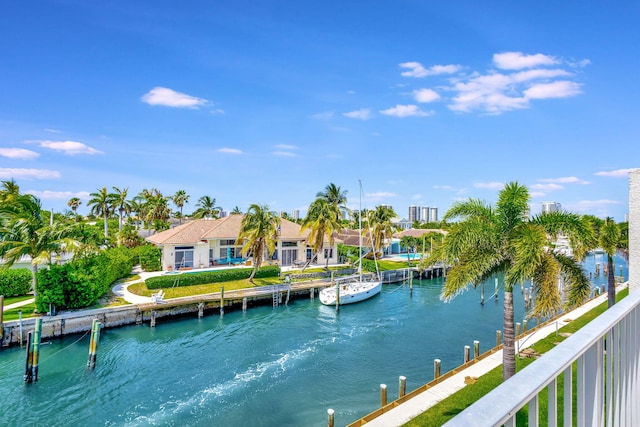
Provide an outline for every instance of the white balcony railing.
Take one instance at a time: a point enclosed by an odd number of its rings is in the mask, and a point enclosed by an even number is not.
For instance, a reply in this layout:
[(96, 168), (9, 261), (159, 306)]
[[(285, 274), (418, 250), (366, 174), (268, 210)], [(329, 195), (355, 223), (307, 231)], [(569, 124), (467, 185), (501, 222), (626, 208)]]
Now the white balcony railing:
[[(445, 425), (446, 427), (469, 426), (515, 426), (516, 413), (528, 404), (528, 426), (538, 426), (540, 416), (546, 416), (549, 427), (558, 425), (558, 414), (563, 413), (563, 425), (594, 426), (626, 426), (631, 427), (640, 425), (640, 290), (628, 296), (533, 363), (456, 416)], [(539, 414), (540, 394), (546, 387), (548, 391), (548, 414)], [(558, 380), (564, 375), (564, 399), (558, 399)], [(577, 395), (573, 395), (573, 380), (572, 365), (577, 364), (576, 377)], [(574, 403), (576, 416), (573, 421)]]

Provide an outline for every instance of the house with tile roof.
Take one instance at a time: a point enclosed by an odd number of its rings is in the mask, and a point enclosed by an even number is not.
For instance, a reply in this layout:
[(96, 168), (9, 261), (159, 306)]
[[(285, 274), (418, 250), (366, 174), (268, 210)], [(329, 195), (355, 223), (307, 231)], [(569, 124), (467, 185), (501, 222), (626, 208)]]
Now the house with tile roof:
[[(218, 219), (197, 219), (147, 237), (147, 241), (161, 248), (162, 252), (162, 270), (201, 268), (222, 265), (245, 264), (250, 263), (250, 259), (245, 259), (241, 253), (242, 243), (237, 240), (244, 215), (231, 215)], [(303, 264), (315, 257), (312, 249), (308, 246), (306, 241), (309, 231), (301, 232), (301, 226), (282, 217), (277, 244), (270, 261), (285, 266)], [(337, 240), (331, 248), (328, 241), (313, 264), (325, 265), (328, 259), (328, 264), (336, 264), (338, 259)]]

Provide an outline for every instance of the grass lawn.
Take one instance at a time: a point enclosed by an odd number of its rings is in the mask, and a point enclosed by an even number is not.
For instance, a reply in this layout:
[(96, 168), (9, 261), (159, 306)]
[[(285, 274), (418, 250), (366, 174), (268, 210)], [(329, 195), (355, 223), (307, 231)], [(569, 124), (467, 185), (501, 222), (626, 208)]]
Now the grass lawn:
[(26, 295), (14, 297), (5, 297), (4, 300), (4, 306), (23, 301), (33, 298), (33, 295), (28, 294), (30, 295)]
[[(459, 391), (443, 400), (403, 426), (409, 427), (428, 426), (440, 426), (449, 420), (496, 387), (502, 382), (502, 366), (499, 366), (481, 377), (473, 384), (468, 385)], [(559, 329), (559, 332), (574, 333), (606, 310), (608, 304), (605, 302)], [(537, 354), (542, 354), (550, 350), (566, 338), (561, 335), (553, 334), (534, 344), (532, 348)], [(563, 376), (560, 376), (558, 383), (558, 425), (563, 425), (562, 399), (564, 387)], [(534, 362), (534, 358), (517, 357), (516, 362), (517, 372)], [(517, 426), (527, 426), (527, 408), (525, 407), (517, 413)], [(540, 414), (547, 414), (547, 399), (546, 390), (539, 397)], [(628, 288), (617, 293), (616, 298), (618, 301), (628, 295)], [(539, 426), (547, 426), (546, 416), (541, 416)], [(576, 387), (575, 364), (574, 362), (574, 388)], [(574, 403), (574, 421), (576, 406)]]
[(27, 305), (5, 311), (4, 310), (3, 317), (3, 322), (6, 322), (19, 319), (19, 311), (22, 311), (22, 318), (24, 319), (34, 317), (35, 303), (32, 303)]
[[(176, 287), (172, 288), (164, 288), (165, 298), (172, 298), (212, 293), (220, 292), (223, 286), (226, 291), (263, 286), (268, 286), (282, 283), (281, 279), (276, 276), (271, 278), (258, 278), (254, 279), (255, 285), (251, 284), (247, 279), (209, 284)], [(149, 290), (144, 282), (140, 282), (128, 286), (129, 292), (143, 296), (150, 296), (159, 290)]]

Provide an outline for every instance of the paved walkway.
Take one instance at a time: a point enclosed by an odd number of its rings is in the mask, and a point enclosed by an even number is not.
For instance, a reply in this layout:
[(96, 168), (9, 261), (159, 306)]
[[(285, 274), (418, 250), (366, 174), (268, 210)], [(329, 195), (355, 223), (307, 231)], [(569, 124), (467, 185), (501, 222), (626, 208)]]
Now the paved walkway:
[[(390, 427), (401, 426), (430, 408), (445, 398), (465, 387), (465, 377), (479, 377), (502, 364), (502, 349), (492, 355), (484, 359), (455, 375), (434, 386), (415, 397), (405, 402), (367, 423), (366, 427)], [(525, 336), (516, 342), (516, 352), (521, 351), (553, 333), (568, 322), (583, 315), (600, 304), (607, 301), (606, 293), (563, 315), (557, 320)], [(618, 290), (624, 287), (620, 286)]]
[(3, 312), (11, 309), (16, 308), (30, 304), (36, 301), (35, 300), (34, 298), (31, 298), (26, 300), (11, 304), (5, 305), (3, 307)]

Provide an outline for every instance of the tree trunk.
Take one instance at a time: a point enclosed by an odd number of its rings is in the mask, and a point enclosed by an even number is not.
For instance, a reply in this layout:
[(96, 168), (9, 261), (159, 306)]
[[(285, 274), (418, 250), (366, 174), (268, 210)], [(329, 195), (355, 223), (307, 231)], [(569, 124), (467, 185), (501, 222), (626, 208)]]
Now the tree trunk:
[(503, 359), (503, 381), (505, 381), (512, 376), (515, 375), (516, 370), (515, 361), (515, 341), (514, 318), (513, 295), (512, 291), (504, 290), (504, 309), (503, 326), (504, 330)]
[(34, 299), (36, 300), (36, 312), (37, 310), (37, 277), (38, 267), (36, 264), (32, 264), (32, 287), (34, 295)]
[(615, 280), (614, 273), (613, 257), (608, 254), (608, 282), (607, 280), (608, 286), (608, 308), (612, 307), (616, 302)]
[(105, 242), (108, 238), (108, 219), (107, 214), (106, 212), (103, 216), (104, 220), (104, 230)]

